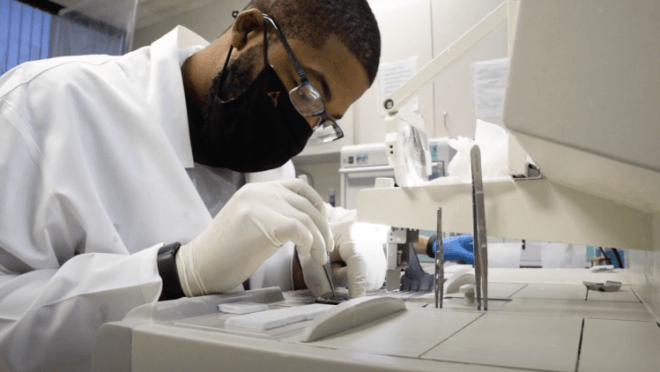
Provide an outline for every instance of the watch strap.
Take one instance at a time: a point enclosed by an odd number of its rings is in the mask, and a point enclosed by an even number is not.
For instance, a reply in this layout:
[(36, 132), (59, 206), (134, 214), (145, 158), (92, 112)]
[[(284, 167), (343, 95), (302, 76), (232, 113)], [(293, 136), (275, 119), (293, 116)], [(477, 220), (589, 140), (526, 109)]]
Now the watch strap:
[(166, 245), (159, 249), (157, 256), (157, 263), (158, 271), (163, 283), (162, 295), (165, 300), (172, 300), (185, 297), (179, 278), (176, 263), (176, 254), (182, 244), (178, 242)]

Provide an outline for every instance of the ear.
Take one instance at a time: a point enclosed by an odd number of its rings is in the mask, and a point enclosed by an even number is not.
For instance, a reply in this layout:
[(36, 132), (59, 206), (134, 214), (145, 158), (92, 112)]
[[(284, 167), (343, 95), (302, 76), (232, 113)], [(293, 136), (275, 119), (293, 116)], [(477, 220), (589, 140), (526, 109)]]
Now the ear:
[(239, 14), (231, 29), (231, 42), (235, 49), (239, 51), (245, 47), (249, 39), (256, 36), (262, 36), (265, 19), (262, 14), (258, 9), (250, 9)]

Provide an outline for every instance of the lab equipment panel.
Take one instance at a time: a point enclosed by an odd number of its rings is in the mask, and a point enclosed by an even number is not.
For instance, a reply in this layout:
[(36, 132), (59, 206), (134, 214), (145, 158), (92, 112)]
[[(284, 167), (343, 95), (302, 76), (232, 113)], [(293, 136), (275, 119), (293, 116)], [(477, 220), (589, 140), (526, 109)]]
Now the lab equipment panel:
[[(350, 325), (312, 341), (304, 342), (305, 334), (331, 312), (340, 313), (340, 305), (323, 308), (312, 305), (314, 299), (308, 291), (282, 292), (276, 287), (239, 293), (191, 298), (145, 305), (135, 309), (122, 321), (104, 325), (97, 339), (94, 356), (94, 371), (178, 371), (185, 370), (288, 371), (295, 370), (340, 371), (503, 371), (514, 368), (518, 371), (558, 371), (631, 370), (658, 365), (657, 343), (660, 338), (660, 329), (654, 317), (642, 303), (630, 301), (629, 284), (625, 270), (603, 274), (584, 269), (493, 269), (488, 273), (494, 298), (487, 312), (465, 305), (459, 293), (447, 294), (443, 310), (433, 307), (433, 293), (376, 291), (356, 302), (370, 304), (377, 300), (394, 310), (373, 317), (374, 307), (355, 308)], [(267, 329), (243, 328), (226, 324), (229, 319), (247, 315), (219, 311), (218, 305), (246, 302), (265, 304), (269, 310), (247, 314), (252, 317), (277, 313), (317, 313), (314, 320), (299, 316), (288, 323)], [(599, 281), (606, 277), (623, 283), (624, 294), (598, 293), (596, 301), (588, 301), (591, 292), (579, 287), (582, 280)], [(623, 359), (613, 364), (602, 364), (616, 351)], [(401, 299), (405, 306), (396, 305)]]

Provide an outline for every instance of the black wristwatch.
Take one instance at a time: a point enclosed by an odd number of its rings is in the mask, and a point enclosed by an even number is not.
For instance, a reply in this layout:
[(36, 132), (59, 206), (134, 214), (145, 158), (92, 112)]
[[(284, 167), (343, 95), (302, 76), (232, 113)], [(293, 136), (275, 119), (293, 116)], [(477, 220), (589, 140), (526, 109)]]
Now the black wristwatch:
[(162, 299), (167, 300), (172, 300), (184, 297), (186, 297), (179, 280), (176, 264), (176, 254), (182, 244), (177, 242), (167, 245), (166, 245), (159, 249), (157, 256), (157, 263), (158, 271), (163, 283), (162, 295)]

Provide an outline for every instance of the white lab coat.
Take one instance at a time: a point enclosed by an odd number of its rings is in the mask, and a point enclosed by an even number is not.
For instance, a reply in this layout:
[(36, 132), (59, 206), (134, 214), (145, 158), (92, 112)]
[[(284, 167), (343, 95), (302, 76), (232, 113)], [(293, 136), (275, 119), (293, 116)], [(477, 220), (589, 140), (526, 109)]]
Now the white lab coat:
[(212, 218), (187, 170), (194, 169), (180, 67), (185, 59), (209, 43), (183, 27), (179, 27), (151, 45), (120, 57), (108, 56), (66, 57), (24, 64), (0, 77), (0, 371), (88, 371), (91, 366), (91, 354), (97, 330), (105, 322), (120, 320), (131, 308), (158, 300), (162, 285), (156, 264), (156, 252), (163, 243), (188, 242), (204, 230)]

